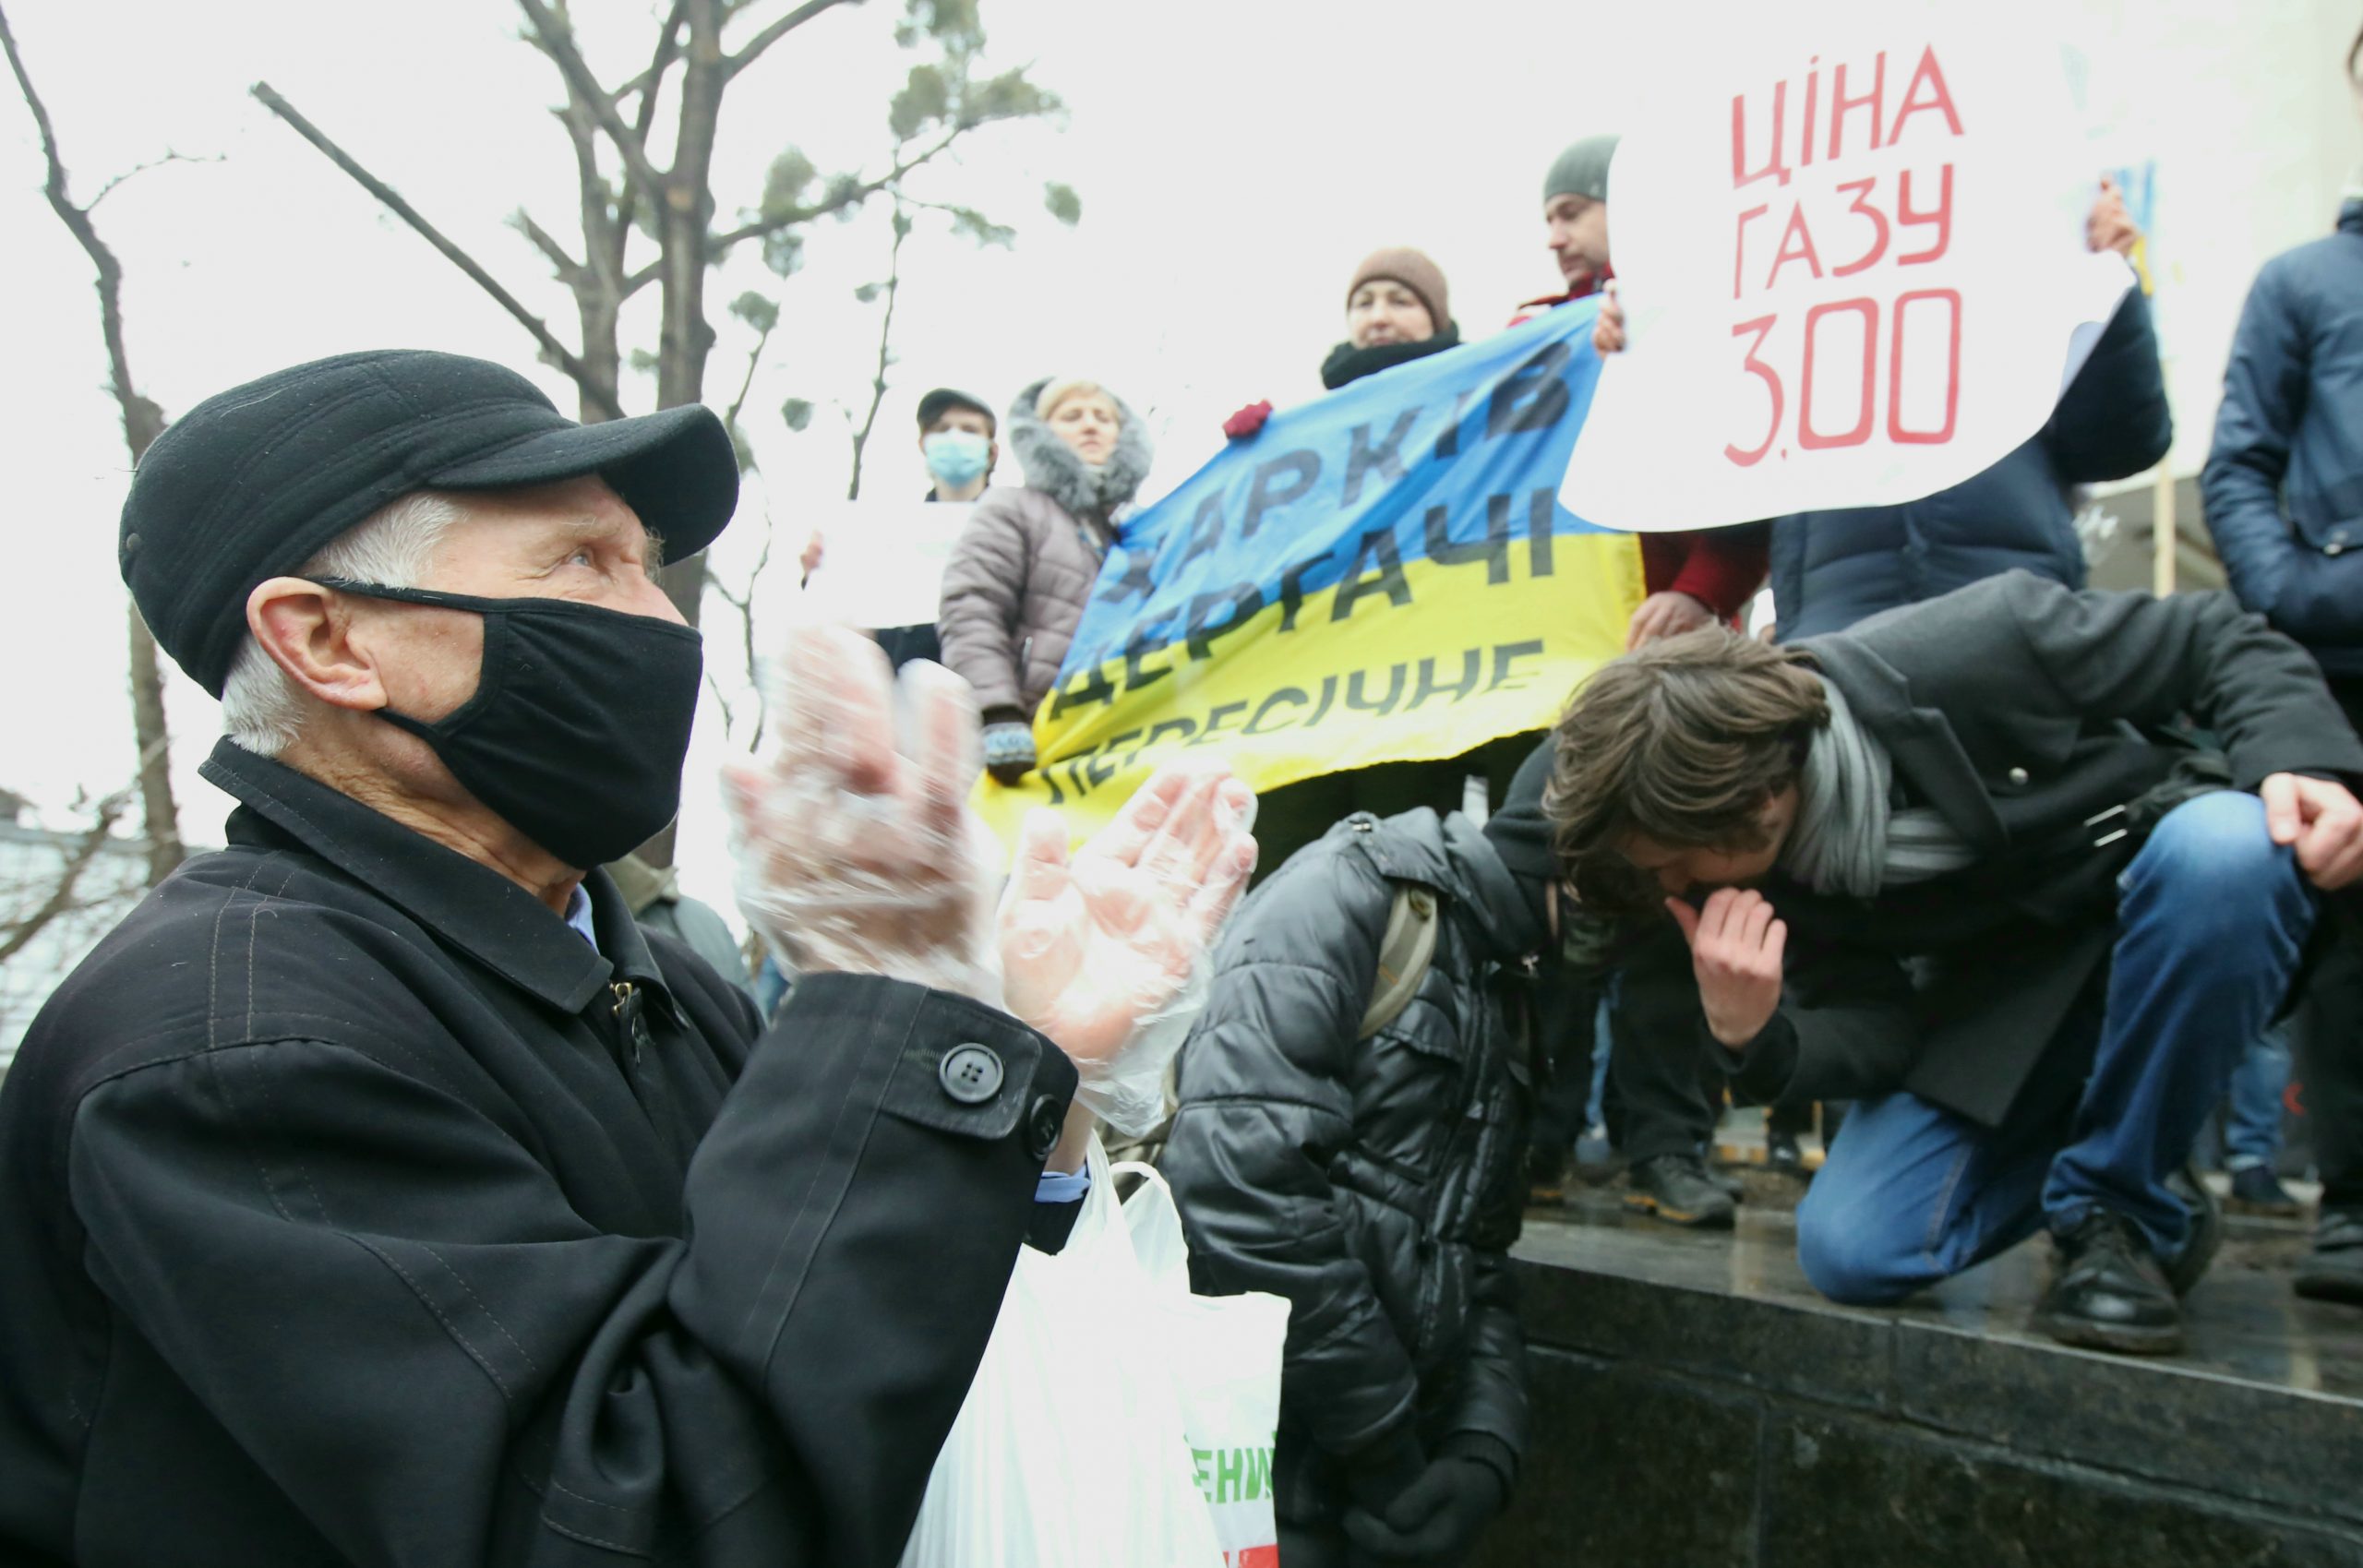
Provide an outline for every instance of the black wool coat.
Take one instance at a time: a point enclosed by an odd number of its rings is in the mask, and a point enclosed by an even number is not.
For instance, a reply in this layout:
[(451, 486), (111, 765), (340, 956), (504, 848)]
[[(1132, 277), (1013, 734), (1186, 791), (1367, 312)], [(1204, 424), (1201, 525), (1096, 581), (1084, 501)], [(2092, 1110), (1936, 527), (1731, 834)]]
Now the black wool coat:
[[(1033, 1196), (1075, 1079), (1050, 1043), (983, 1005), (879, 978), (809, 976), (767, 1033), (746, 998), (678, 942), (641, 932), (604, 872), (588, 879), (599, 950), (513, 883), (285, 767), (223, 745), (205, 772), (242, 800), (224, 849), (184, 865), (107, 939), (40, 1013), (0, 1096), (0, 1562), (108, 1565), (316, 1564), (893, 1564), (985, 1345), (1021, 1240), (1059, 1215)], [(1000, 1082), (989, 1095), (939, 1064), (968, 1043), (990, 1052)]]
[[(1893, 759), (1896, 781), (1906, 799), (1935, 808), (1981, 856), (1969, 870), (1867, 901), (1819, 896), (1778, 877), (1763, 891), (1789, 928), (1783, 1002), (1771, 1025), (1741, 1054), (1740, 1087), (1757, 1098), (1853, 1098), (1902, 1089), (1995, 1127), (2084, 989), (2108, 960), (2116, 937), (2116, 878), (2143, 843), (2143, 799), (2192, 754), (2160, 733), (2181, 719), (2215, 733), (2236, 789), (2252, 790), (2275, 772), (2363, 779), (2363, 750), (2307, 652), (2222, 592), (2174, 596), (2071, 591), (2022, 571), (2008, 573), (1802, 644)], [(1652, 1027), (1708, 1039), (1692, 987), (1686, 1021), (1653, 1020)]]

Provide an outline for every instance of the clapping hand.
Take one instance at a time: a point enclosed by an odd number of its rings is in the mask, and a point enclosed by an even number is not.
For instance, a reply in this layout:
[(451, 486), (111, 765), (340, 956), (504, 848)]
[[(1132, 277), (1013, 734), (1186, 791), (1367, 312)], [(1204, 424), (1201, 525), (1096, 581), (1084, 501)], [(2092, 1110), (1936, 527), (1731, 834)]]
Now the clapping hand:
[(1078, 1099), (1126, 1131), (1155, 1122), (1163, 1070), (1194, 1011), (1207, 950), (1255, 865), (1253, 793), (1220, 766), (1162, 769), (1129, 801), (1110, 825), (1071, 856), (1063, 820), (1048, 809), (1029, 816), (998, 921), (991, 913), (999, 850), (966, 802), (978, 774), (978, 711), (966, 683), (940, 666), (916, 662), (902, 672), (906, 738), (897, 742), (894, 680), (874, 641), (841, 628), (812, 628), (793, 633), (776, 691), (777, 738), (770, 758), (725, 769), (725, 800), (734, 822), (741, 909), (792, 970), (874, 974), (957, 991), (1002, 1005), (1071, 1055), (1084, 1083)]
[(1065, 825), (1055, 812), (1038, 810), (1026, 820), (1000, 922), (999, 949), (1007, 1011), (1056, 1042), (1076, 1063), (1082, 1083), (1077, 1098), (1122, 1132), (1145, 1132), (1159, 1118), (1163, 1072), (1197, 1008), (1206, 952), (1254, 867), (1253, 796), (1247, 786), (1218, 767), (1161, 769), (1133, 796), (1113, 822), (1070, 857)]
[(795, 973), (834, 971), (882, 975), (997, 1001), (990, 940), (994, 847), (966, 803), (978, 771), (977, 709), (966, 683), (941, 666), (914, 663), (901, 677), (908, 712), (907, 741), (896, 741), (894, 676), (876, 642), (845, 628), (813, 628), (793, 633), (775, 688), (776, 741), (768, 760), (728, 765), (723, 777), (738, 858), (738, 900), (750, 923)]

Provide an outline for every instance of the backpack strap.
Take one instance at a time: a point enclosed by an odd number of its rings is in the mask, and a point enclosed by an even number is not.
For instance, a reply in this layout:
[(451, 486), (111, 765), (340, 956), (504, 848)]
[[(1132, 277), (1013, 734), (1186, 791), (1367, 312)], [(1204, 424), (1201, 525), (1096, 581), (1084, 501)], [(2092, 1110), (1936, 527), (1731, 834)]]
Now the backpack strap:
[(1405, 1009), (1424, 980), (1433, 956), (1438, 932), (1438, 907), (1435, 893), (1422, 885), (1397, 881), (1379, 955), (1373, 991), (1357, 1031), (1357, 1039), (1369, 1039), (1393, 1023)]

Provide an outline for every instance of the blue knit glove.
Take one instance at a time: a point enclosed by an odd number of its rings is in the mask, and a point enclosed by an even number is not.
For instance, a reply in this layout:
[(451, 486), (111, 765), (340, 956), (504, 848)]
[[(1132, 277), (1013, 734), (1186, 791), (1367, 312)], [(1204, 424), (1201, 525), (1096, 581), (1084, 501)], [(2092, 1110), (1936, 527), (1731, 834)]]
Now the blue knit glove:
[(982, 734), (984, 764), (988, 774), (1005, 786), (1016, 784), (1037, 763), (1037, 754), (1030, 724), (1014, 719), (985, 724)]

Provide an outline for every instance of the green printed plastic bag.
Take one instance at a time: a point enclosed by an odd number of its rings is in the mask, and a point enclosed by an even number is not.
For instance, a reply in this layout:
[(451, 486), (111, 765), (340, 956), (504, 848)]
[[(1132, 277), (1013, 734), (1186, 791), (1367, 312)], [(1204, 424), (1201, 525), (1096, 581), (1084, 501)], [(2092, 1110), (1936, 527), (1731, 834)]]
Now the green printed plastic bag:
[(1282, 1353), (1290, 1305), (1285, 1298), (1260, 1292), (1220, 1297), (1193, 1295), (1189, 1287), (1187, 1246), (1174, 1202), (1161, 1176), (1147, 1165), (1121, 1165), (1114, 1170), (1139, 1174), (1144, 1180), (1122, 1206), (1137, 1261), (1151, 1283), (1158, 1323), (1155, 1333), (1176, 1388), (1194, 1478), (1206, 1502), (1227, 1568), (1278, 1568), (1277, 1527), (1271, 1483), (1271, 1464), (1277, 1418)]

